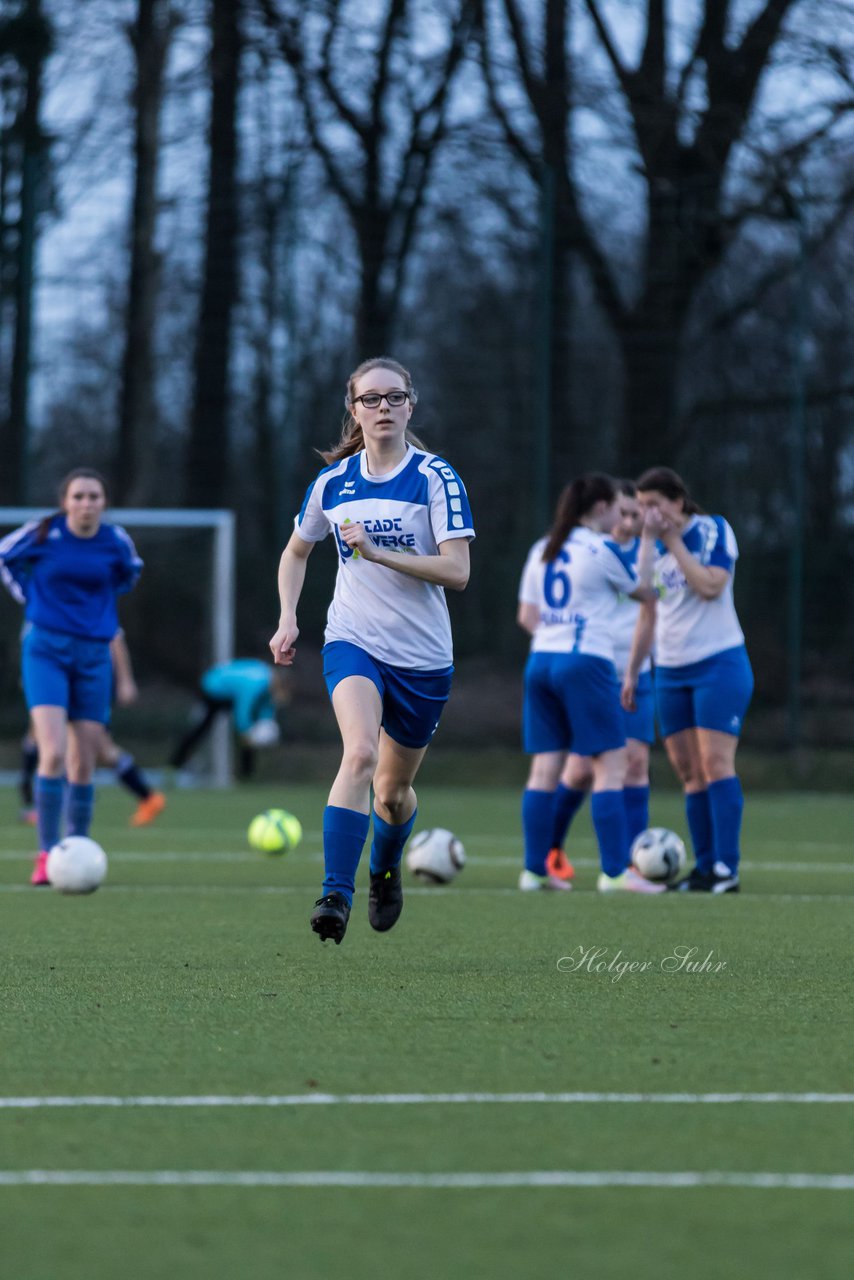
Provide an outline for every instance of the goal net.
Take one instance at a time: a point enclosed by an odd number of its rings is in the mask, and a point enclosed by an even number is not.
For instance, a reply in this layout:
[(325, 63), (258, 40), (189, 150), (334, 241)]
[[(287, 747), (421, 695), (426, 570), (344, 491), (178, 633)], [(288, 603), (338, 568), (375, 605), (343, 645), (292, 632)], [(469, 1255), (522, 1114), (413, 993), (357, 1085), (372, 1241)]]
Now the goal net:
[[(162, 707), (148, 706), (149, 689), (156, 690), (151, 697), (171, 706), (172, 700), (163, 691), (194, 687), (207, 667), (234, 657), (235, 579), (235, 515), (227, 510), (110, 507), (105, 518), (128, 529), (146, 566), (136, 589), (119, 599), (119, 613), (142, 694), (136, 716), (141, 720), (163, 719)], [(19, 686), (19, 640), (23, 611), (2, 591), (7, 603), (0, 605), (0, 645), (3, 654), (2, 675), (4, 736), (21, 737), (26, 723), (26, 712)], [(206, 765), (193, 779), (219, 787), (229, 786), (233, 779), (230, 723), (219, 716), (209, 740)], [(0, 507), (0, 534), (49, 513), (56, 508)], [(170, 731), (174, 741), (186, 727), (186, 706), (176, 709)]]

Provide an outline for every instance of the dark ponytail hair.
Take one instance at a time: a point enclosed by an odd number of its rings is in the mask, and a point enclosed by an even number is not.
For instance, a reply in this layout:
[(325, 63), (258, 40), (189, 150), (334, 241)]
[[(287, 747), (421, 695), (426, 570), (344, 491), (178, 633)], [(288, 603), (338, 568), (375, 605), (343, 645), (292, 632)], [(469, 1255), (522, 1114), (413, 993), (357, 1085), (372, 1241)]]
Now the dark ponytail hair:
[(542, 556), (543, 563), (554, 559), (571, 531), (578, 525), (583, 517), (600, 501), (613, 502), (618, 491), (612, 478), (602, 473), (586, 473), (571, 482), (562, 492), (558, 500), (554, 518)]
[(700, 514), (703, 510), (692, 497), (683, 479), (673, 469), (663, 466), (649, 468), (636, 481), (637, 492), (655, 491), (672, 501), (681, 501), (686, 515)]
[(50, 513), (39, 522), (36, 538), (37, 543), (43, 543), (47, 538), (51, 522), (57, 515), (62, 513), (62, 507), (69, 488), (76, 479), (92, 479), (101, 485), (106, 499), (108, 497), (106, 480), (98, 471), (90, 467), (80, 467), (74, 469), (65, 475), (58, 485), (57, 496), (60, 506), (59, 511)]

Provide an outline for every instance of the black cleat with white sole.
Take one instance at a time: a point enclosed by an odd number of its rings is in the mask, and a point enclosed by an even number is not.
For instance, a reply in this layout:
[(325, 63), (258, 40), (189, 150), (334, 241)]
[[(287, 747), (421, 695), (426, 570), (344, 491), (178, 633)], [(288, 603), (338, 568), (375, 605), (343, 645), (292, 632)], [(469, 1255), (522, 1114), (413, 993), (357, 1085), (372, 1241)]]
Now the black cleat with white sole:
[(311, 929), (324, 941), (331, 939), (338, 945), (342, 940), (346, 931), (351, 909), (347, 899), (341, 894), (333, 892), (318, 899), (310, 918)]
[(672, 885), (668, 886), (671, 891), (694, 893), (698, 892), (714, 894), (735, 893), (740, 892), (740, 884), (737, 872), (733, 872), (723, 862), (716, 862), (712, 870), (705, 872), (695, 866), (689, 875)]
[(400, 866), (390, 870), (371, 874), (370, 882), (368, 916), (371, 927), (376, 931), (383, 932), (392, 928), (400, 916), (403, 905), (403, 892)]

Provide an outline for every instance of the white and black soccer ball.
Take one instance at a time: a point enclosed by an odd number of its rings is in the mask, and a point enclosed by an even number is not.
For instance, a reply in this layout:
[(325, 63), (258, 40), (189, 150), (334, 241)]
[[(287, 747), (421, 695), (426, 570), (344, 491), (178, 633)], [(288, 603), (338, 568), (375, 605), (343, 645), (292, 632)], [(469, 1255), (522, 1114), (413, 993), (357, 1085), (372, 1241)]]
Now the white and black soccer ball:
[(440, 827), (416, 833), (409, 843), (406, 856), (406, 867), (415, 877), (426, 884), (439, 885), (450, 883), (465, 865), (466, 858), (463, 843), (451, 832)]
[(645, 830), (636, 837), (631, 848), (631, 861), (636, 870), (647, 880), (657, 883), (672, 883), (685, 871), (687, 864), (686, 848), (681, 838), (674, 832), (668, 829), (656, 827)]
[(52, 887), (65, 894), (86, 894), (95, 891), (104, 880), (107, 872), (107, 856), (100, 845), (89, 837), (69, 836), (62, 840), (49, 851), (46, 866), (47, 876)]

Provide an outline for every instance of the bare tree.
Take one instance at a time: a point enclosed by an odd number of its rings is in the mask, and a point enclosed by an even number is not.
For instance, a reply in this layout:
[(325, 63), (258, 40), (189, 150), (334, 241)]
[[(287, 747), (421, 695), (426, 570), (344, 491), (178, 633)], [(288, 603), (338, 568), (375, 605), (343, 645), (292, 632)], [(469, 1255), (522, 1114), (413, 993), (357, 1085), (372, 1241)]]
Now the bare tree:
[(194, 392), (186, 464), (186, 500), (193, 506), (218, 506), (226, 503), (229, 477), (229, 377), (233, 315), (238, 292), (238, 211), (237, 178), (238, 144), (237, 115), (241, 55), (243, 46), (243, 0), (210, 0), (211, 48), (210, 52), (211, 98), (208, 155), (208, 185), (203, 280), (194, 365)]
[[(4, 462), (0, 477), (0, 499), (7, 502), (25, 502), (28, 495), (29, 412), (35, 248), (40, 200), (40, 192), (44, 190), (44, 166), (48, 145), (41, 121), (43, 67), (52, 50), (52, 30), (39, 0), (22, 0), (15, 13), (0, 20), (0, 59), (11, 67), (6, 86), (15, 104), (9, 131), (4, 130), (2, 173), (0, 177), (3, 217), (0, 227), (5, 252), (11, 240), (11, 270), (14, 324), (9, 376), (8, 406), (0, 442)], [(9, 219), (8, 204), (15, 206), (15, 215)]]
[[(690, 309), (704, 280), (717, 268), (741, 221), (728, 204), (726, 185), (732, 171), (733, 153), (746, 134), (762, 77), (781, 38), (784, 21), (805, 0), (767, 0), (739, 31), (733, 0), (703, 0), (688, 52), (681, 65), (674, 63), (674, 24), (664, 0), (646, 0), (639, 56), (630, 64), (606, 16), (604, 0), (583, 0), (581, 8), (591, 23), (594, 54), (606, 62), (619, 97), (615, 107), (612, 89), (599, 87), (598, 112), (605, 116), (604, 103), (622, 111), (629, 123), (636, 168), (645, 189), (646, 216), (637, 278), (627, 289), (616, 250), (599, 232), (584, 199), (584, 189), (565, 147), (571, 124), (565, 72), (556, 72), (549, 57), (548, 32), (542, 31), (540, 55), (520, 0), (484, 0), (486, 12), (501, 9), (514, 54), (516, 81), (522, 85), (538, 128), (520, 130), (499, 89), (494, 42), (483, 41), (491, 104), (504, 125), (507, 140), (534, 177), (557, 168), (558, 214), (569, 242), (587, 268), (598, 301), (619, 341), (624, 368), (624, 409), (618, 452), (621, 464), (631, 471), (652, 458), (674, 458), (680, 446), (676, 393), (682, 341)], [(572, 0), (547, 0), (545, 15), (562, 6), (568, 15)]]
[[(385, 351), (394, 333), (405, 273), (436, 153), (448, 127), (448, 106), (453, 79), (463, 57), (475, 10), (474, 0), (453, 0), (439, 13), (429, 15), (434, 33), (443, 24), (446, 37), (437, 52), (425, 55), (417, 5), (410, 0), (387, 0), (380, 20), (366, 25), (340, 0), (329, 0), (318, 13), (297, 2), (278, 6), (274, 0), (259, 0), (264, 18), (293, 74), (305, 115), (310, 140), (321, 161), (330, 186), (343, 205), (355, 236), (360, 282), (354, 346), (361, 355)], [(362, 22), (358, 52), (354, 54), (353, 22)]]
[(160, 270), (155, 241), (160, 135), (164, 64), (177, 17), (168, 0), (138, 0), (136, 19), (128, 31), (136, 63), (134, 161), (134, 185), (130, 241), (130, 265), (125, 344), (120, 395), (117, 453), (113, 486), (118, 500), (143, 505), (152, 500), (155, 483), (156, 454), (151, 437), (155, 428), (153, 339)]

